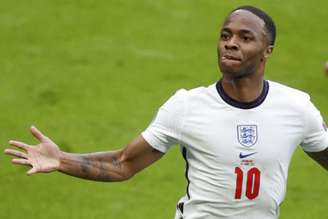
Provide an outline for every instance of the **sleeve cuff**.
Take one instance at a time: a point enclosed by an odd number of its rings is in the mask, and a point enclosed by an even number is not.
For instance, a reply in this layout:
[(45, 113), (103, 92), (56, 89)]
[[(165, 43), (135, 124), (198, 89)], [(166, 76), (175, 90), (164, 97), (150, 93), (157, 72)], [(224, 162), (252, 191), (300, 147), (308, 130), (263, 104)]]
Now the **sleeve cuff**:
[(328, 133), (325, 134), (327, 135), (325, 135), (323, 140), (319, 141), (321, 142), (314, 145), (316, 146), (312, 145), (314, 146), (308, 145), (310, 146), (305, 145), (302, 145), (304, 151), (309, 152), (319, 152), (324, 150), (328, 148)]
[(163, 153), (166, 153), (168, 149), (165, 146), (161, 145), (159, 141), (155, 139), (157, 138), (153, 136), (150, 132), (146, 131), (145, 131), (141, 133), (142, 136), (148, 144), (149, 144), (155, 149)]

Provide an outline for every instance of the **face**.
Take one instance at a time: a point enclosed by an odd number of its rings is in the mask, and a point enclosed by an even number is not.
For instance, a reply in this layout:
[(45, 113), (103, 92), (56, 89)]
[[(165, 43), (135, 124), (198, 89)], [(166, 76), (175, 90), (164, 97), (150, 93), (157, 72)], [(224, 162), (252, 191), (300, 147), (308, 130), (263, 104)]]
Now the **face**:
[(265, 30), (265, 25), (264, 21), (252, 13), (245, 10), (238, 10), (229, 15), (223, 25), (220, 35), (218, 46), (218, 61), (220, 69), (224, 76), (224, 77), (237, 78), (241, 78), (264, 70), (265, 61), (272, 52), (273, 47), (269, 45), (269, 40), (267, 32)]

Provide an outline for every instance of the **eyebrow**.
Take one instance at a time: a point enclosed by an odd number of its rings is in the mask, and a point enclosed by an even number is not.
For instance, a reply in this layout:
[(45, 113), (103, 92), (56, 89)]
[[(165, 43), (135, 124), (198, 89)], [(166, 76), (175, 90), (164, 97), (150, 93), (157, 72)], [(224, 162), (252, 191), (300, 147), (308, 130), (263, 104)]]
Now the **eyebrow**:
[[(244, 34), (250, 34), (255, 35), (254, 31), (252, 31), (248, 29), (241, 29), (237, 31)], [(222, 28), (221, 31), (221, 32), (225, 31), (228, 32), (232, 32), (230, 28), (224, 27), (226, 28)]]

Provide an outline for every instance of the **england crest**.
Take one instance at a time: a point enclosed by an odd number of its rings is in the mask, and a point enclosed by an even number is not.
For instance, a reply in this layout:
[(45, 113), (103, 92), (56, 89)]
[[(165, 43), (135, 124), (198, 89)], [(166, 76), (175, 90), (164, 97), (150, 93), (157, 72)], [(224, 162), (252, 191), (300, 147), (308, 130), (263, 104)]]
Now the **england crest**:
[(255, 125), (239, 125), (238, 124), (237, 129), (238, 140), (240, 144), (246, 147), (250, 147), (254, 145), (257, 141), (258, 135), (257, 126)]

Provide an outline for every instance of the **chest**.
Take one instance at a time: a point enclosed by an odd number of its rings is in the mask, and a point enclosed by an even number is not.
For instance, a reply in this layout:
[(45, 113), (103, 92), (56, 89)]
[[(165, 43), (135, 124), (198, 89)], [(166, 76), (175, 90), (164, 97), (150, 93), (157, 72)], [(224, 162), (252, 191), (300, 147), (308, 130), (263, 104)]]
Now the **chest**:
[(211, 109), (207, 109), (191, 111), (185, 119), (182, 132), (183, 134), (183, 142), (195, 156), (202, 157), (206, 155), (208, 159), (223, 163), (239, 162), (248, 158), (253, 158), (260, 163), (272, 162), (276, 159), (289, 161), (290, 158), (297, 145), (301, 142), (303, 133), (303, 122), (297, 112), (285, 110), (272, 109), (260, 110), (248, 110)]

